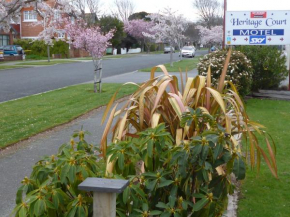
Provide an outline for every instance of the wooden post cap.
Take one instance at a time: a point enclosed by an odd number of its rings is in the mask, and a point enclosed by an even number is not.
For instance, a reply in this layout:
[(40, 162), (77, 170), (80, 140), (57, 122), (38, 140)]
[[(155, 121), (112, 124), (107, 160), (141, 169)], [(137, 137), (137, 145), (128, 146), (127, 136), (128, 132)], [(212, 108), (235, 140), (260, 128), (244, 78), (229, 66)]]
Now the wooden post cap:
[(88, 178), (80, 184), (78, 185), (78, 189), (86, 191), (100, 192), (109, 193), (120, 193), (129, 185), (129, 181), (127, 180), (113, 179), (95, 178), (89, 177), (91, 178)]

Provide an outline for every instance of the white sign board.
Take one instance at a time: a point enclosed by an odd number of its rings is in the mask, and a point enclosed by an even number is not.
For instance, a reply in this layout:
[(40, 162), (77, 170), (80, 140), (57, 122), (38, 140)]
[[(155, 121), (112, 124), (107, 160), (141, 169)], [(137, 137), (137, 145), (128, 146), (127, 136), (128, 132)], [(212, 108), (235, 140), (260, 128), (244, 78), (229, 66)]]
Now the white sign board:
[(225, 34), (225, 44), (228, 45), (283, 45), (290, 44), (290, 11), (226, 11)]

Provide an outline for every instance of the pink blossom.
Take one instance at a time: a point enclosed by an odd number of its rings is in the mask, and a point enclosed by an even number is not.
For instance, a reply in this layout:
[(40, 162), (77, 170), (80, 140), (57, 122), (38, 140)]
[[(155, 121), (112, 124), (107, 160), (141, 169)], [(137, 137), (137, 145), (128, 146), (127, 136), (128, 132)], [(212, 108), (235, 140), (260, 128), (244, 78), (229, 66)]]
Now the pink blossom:
[(143, 34), (145, 33), (149, 33), (149, 34), (153, 33), (152, 28), (154, 25), (154, 23), (150, 21), (146, 21), (141, 19), (138, 19), (130, 21), (124, 23), (124, 28), (125, 32), (126, 32), (137, 39), (141, 40), (145, 38), (147, 37)]
[(211, 43), (215, 44), (219, 44), (222, 43), (223, 37), (223, 27), (221, 26), (215, 26), (210, 29), (207, 28), (202, 26), (197, 26), (197, 29), (199, 29), (199, 34), (201, 38), (201, 43), (204, 44)]
[(114, 30), (109, 31), (107, 34), (102, 34), (100, 28), (101, 27), (93, 27), (87, 28), (82, 25), (81, 26), (79, 22), (77, 22), (73, 24), (69, 23), (65, 25), (65, 30), (69, 38), (70, 43), (76, 48), (85, 50), (90, 53), (92, 57), (97, 59), (101, 59), (105, 53), (106, 49), (110, 44), (109, 40), (112, 39), (112, 38), (114, 34)]

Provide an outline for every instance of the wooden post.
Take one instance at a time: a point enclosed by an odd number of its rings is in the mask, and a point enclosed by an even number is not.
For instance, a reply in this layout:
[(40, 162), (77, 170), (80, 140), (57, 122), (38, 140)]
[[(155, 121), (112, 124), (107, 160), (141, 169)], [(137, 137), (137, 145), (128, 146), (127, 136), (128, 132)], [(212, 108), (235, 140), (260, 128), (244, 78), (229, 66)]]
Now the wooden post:
[(88, 178), (77, 187), (81, 190), (88, 191), (92, 191), (93, 193), (93, 217), (116, 217), (116, 193), (120, 193), (129, 185), (129, 181), (127, 180), (108, 179), (98, 178)]
[(226, 23), (225, 25), (226, 19), (225, 21), (226, 16), (227, 4), (227, 0), (224, 0), (224, 12), (223, 27), (223, 42), (222, 49), (226, 48), (225, 47), (225, 38), (226, 37), (225, 34), (226, 36), (225, 27)]

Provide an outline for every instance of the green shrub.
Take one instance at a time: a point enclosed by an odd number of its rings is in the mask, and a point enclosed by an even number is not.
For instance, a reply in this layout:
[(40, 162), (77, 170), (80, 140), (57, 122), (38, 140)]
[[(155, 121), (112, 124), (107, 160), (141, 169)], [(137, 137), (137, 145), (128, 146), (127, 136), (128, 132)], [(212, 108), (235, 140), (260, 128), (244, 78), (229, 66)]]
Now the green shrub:
[[(227, 195), (232, 194), (234, 190), (234, 186), (228, 175), (233, 172), (238, 180), (244, 179), (245, 175), (245, 164), (242, 156), (238, 149), (234, 151), (227, 147), (235, 146), (231, 140), (231, 136), (226, 133), (225, 129), (215, 123), (213, 117), (205, 113), (201, 109), (191, 110), (183, 114), (181, 121), (181, 128), (194, 126), (200, 129), (200, 133), (177, 145), (163, 122), (155, 128), (150, 128), (137, 134), (139, 138), (129, 138), (125, 141), (121, 141), (109, 146), (107, 154), (111, 162), (115, 163), (114, 173), (116, 177), (123, 177), (130, 180), (130, 186), (123, 193), (118, 196), (118, 212), (119, 216), (125, 216), (126, 212), (134, 216), (145, 216), (146, 213), (166, 216), (181, 216), (185, 217), (190, 216), (194, 217), (209, 216), (221, 216), (227, 204)], [(144, 162), (144, 167), (145, 173), (136, 173), (136, 168), (137, 162)]]
[(39, 60), (47, 59), (47, 55), (45, 58), (45, 56), (41, 56), (32, 54), (27, 54), (26, 57), (26, 59)]
[(63, 41), (57, 41), (55, 42), (53, 47), (51, 47), (51, 53), (54, 54), (61, 54), (62, 56), (62, 58), (68, 58), (69, 56), (69, 44)]
[(87, 143), (84, 139), (86, 132), (80, 131), (79, 133), (75, 133), (73, 137), (79, 136), (79, 141), (77, 144), (73, 139), (68, 143), (61, 146), (57, 155), (48, 156), (36, 163), (29, 178), (25, 177), (22, 181), (22, 186), (17, 190), (16, 205), (13, 212), (16, 217), (28, 216), (29, 217), (40, 216), (53, 217), (57, 216), (61, 217), (68, 216), (78, 216), (76, 217), (92, 216), (92, 195), (91, 193), (78, 190), (78, 185), (88, 177), (104, 177), (104, 167), (102, 161), (97, 161), (95, 154), (96, 147)]
[[(247, 59), (245, 55), (239, 51), (233, 51), (231, 57), (231, 59), (227, 71), (226, 80), (231, 82), (236, 85), (240, 95), (244, 96), (250, 93), (252, 80), (252, 70), (251, 61)], [(209, 54), (204, 56), (197, 65), (197, 67), (199, 74), (205, 76), (207, 75), (208, 67), (209, 66), (211, 67), (212, 83), (216, 84), (222, 72), (224, 66), (224, 62), (226, 57), (227, 51), (223, 50), (213, 52)]]
[(286, 66), (285, 67), (286, 58), (279, 49), (275, 46), (241, 46), (237, 48), (237, 49), (244, 53), (252, 62), (253, 72), (252, 78), (253, 80), (252, 86), (252, 90), (256, 91), (259, 89), (275, 89), (279, 87), (280, 82), (284, 80), (288, 73)]
[[(224, 79), (226, 70), (224, 70), (218, 84), (214, 86), (210, 81), (211, 77), (197, 76), (193, 78), (188, 78), (185, 85), (181, 84), (182, 89), (178, 88), (178, 79), (174, 76), (169, 76), (164, 66), (159, 66), (163, 71), (165, 76), (153, 77), (157, 67), (151, 69), (151, 79), (143, 84), (139, 88), (130, 98), (121, 110), (116, 110), (116, 105), (109, 114), (114, 96), (106, 109), (103, 120), (109, 116), (101, 142), (102, 153), (107, 157), (106, 171), (109, 176), (130, 179), (130, 185), (118, 198), (117, 208), (119, 216), (125, 216), (129, 214), (143, 216), (159, 215), (164, 216), (191, 216), (196, 217), (221, 216), (227, 205), (227, 195), (232, 193), (235, 185), (231, 178), (231, 173), (235, 174), (236, 179), (241, 181), (245, 176), (245, 163), (241, 149), (249, 150), (249, 158), (252, 167), (259, 164), (262, 156), (275, 177), (277, 177), (277, 170), (273, 148), (273, 144), (268, 143), (270, 160), (260, 146), (254, 131), (262, 133), (260, 125), (249, 120), (242, 102), (234, 85), (224, 85), (229, 82)], [(111, 128), (113, 132), (111, 140), (113, 144), (107, 146), (107, 139)], [(236, 137), (245, 138), (241, 143), (236, 142)], [(225, 68), (230, 60), (227, 56)], [(114, 117), (118, 119), (112, 125)]]
[[(15, 41), (14, 39), (14, 44), (20, 45), (24, 50), (31, 50), (29, 53), (29, 55), (34, 55), (43, 57), (47, 57), (47, 45), (43, 42), (45, 41), (26, 39), (16, 39)], [(69, 53), (69, 45), (64, 41), (55, 41), (53, 46), (50, 47), (50, 54), (52, 57), (52, 54), (61, 54), (63, 58), (64, 57), (68, 57)]]

